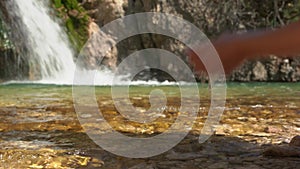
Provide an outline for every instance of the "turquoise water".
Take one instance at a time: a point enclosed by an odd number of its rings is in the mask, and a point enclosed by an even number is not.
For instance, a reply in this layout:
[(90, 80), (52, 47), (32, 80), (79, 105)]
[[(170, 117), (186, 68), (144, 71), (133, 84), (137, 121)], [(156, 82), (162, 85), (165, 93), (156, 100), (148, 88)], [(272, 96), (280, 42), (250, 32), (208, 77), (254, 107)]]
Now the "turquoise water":
[[(258, 104), (263, 104), (269, 101), (282, 101), (282, 103), (290, 104), (293, 103), (298, 106), (300, 102), (300, 83), (227, 83), (227, 99), (248, 99), (249, 103), (251, 103), (259, 100)], [(30, 101), (31, 99), (36, 100), (37, 98), (41, 98), (46, 100), (59, 99), (72, 99), (72, 86), (56, 85), (23, 84), (11, 84), (7, 85), (0, 85), (1, 104), (8, 102), (13, 103), (15, 98), (16, 103), (23, 99), (23, 101)], [(160, 89), (163, 91), (169, 96), (180, 97), (180, 91), (178, 86), (131, 86), (129, 90), (130, 95), (135, 96), (148, 96), (151, 91), (155, 89)], [(107, 86), (103, 86), (101, 87), (95, 87), (96, 94), (100, 96), (111, 96), (111, 87)], [(200, 97), (206, 99), (210, 97), (210, 92), (207, 84), (198, 84)]]
[[(88, 167), (93, 168), (105, 164), (106, 168), (114, 168), (118, 164), (125, 164), (129, 166), (141, 162), (130, 159), (124, 159), (109, 155), (91, 141), (78, 121), (77, 116), (73, 107), (72, 86), (31, 84), (11, 84), (7, 85), (0, 85), (0, 167), (5, 166), (15, 168), (73, 168)], [(225, 136), (226, 141), (216, 142), (210, 149), (222, 148), (222, 144), (234, 142), (246, 146), (257, 146), (265, 144), (286, 144), (294, 136), (300, 133), (300, 83), (227, 83), (227, 101), (223, 115), (216, 133)], [(147, 135), (158, 134), (165, 131), (175, 120), (179, 112), (181, 94), (178, 86), (131, 86), (129, 90), (129, 97), (134, 106), (141, 110), (149, 108), (149, 93), (156, 88), (166, 92), (168, 103), (164, 112), (165, 117), (160, 117), (151, 124), (140, 124), (132, 122), (121, 116), (115, 108), (111, 98), (111, 87), (107, 86), (95, 87), (98, 104), (105, 118), (115, 130), (131, 135)], [(203, 125), (210, 105), (210, 90), (207, 84), (199, 84), (200, 103), (199, 116), (195, 122), (191, 132), (196, 137), (187, 137), (182, 144), (189, 143), (185, 146), (198, 146), (198, 143), (191, 145), (191, 142), (195, 142)], [(226, 152), (233, 154), (238, 153), (235, 146), (225, 150), (217, 150), (227, 158)], [(95, 124), (89, 121), (86, 125), (100, 128), (105, 131), (100, 123)], [(163, 161), (165, 156), (152, 159), (156, 163)], [(238, 138), (244, 140), (236, 142), (227, 137)], [(191, 154), (198, 154), (197, 149), (191, 149)], [(250, 159), (240, 157), (241, 161)], [(259, 159), (264, 162), (269, 159)], [(249, 153), (256, 153), (257, 149)], [(205, 154), (212, 152), (201, 152)], [(209, 160), (204, 157), (204, 161)]]

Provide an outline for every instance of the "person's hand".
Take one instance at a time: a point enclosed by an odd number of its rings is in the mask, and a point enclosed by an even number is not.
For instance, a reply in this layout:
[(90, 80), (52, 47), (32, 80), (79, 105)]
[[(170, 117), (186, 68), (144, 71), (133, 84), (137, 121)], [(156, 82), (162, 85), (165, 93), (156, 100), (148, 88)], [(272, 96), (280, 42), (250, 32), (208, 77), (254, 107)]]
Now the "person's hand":
[[(245, 54), (242, 43), (242, 39), (240, 35), (232, 34), (225, 34), (221, 36), (221, 37), (214, 41), (212, 43), (214, 47), (219, 55), (221, 61), (226, 74), (230, 73), (233, 69), (234, 69), (247, 57)], [(195, 52), (189, 49), (188, 48), (187, 53), (189, 62), (196, 72), (201, 72), (206, 71), (205, 67)], [(202, 54), (203, 53), (205, 57), (210, 57), (208, 52), (212, 52), (206, 50), (212, 50), (206, 45), (210, 45), (208, 44), (201, 44), (197, 46), (196, 47), (200, 54)]]

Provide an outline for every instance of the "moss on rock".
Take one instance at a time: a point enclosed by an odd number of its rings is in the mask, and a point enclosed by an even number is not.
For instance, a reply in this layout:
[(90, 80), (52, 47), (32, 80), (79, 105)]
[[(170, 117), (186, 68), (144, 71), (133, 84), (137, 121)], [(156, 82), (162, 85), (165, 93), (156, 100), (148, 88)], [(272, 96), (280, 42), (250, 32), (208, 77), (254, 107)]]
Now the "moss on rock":
[(0, 51), (3, 51), (4, 50), (13, 48), (13, 45), (11, 41), (9, 40), (8, 35), (9, 32), (6, 27), (1, 18), (0, 19)]
[(75, 48), (78, 53), (79, 51), (88, 39), (88, 25), (90, 21), (90, 18), (87, 13), (85, 9), (81, 6), (80, 2), (76, 0), (52, 0), (54, 8), (58, 11), (58, 17), (62, 19), (66, 26), (68, 35), (70, 40), (72, 44)]

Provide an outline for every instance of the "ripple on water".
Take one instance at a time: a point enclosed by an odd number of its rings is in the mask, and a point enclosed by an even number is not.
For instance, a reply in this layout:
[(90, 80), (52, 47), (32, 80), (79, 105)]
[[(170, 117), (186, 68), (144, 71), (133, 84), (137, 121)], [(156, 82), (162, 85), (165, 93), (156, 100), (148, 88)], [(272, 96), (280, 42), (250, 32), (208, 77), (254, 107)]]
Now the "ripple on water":
[[(77, 168), (90, 166), (90, 162), (96, 161), (99, 166), (103, 164), (100, 160), (93, 157), (103, 158), (107, 166), (120, 166), (124, 163), (128, 164), (127, 168), (138, 162), (131, 159), (121, 160), (96, 146), (83, 131), (76, 118), (76, 113), (74, 112), (70, 87), (62, 87), (58, 89), (54, 86), (37, 88), (33, 90), (23, 89), (21, 85), (16, 87), (0, 89), (0, 134), (0, 167), (9, 164), (6, 168), (51, 168)], [(164, 163), (168, 168), (190, 162), (200, 161), (205, 169), (211, 157), (221, 161), (229, 156), (234, 156), (240, 164), (237, 169), (252, 158), (240, 157), (239, 153), (254, 154), (257, 162), (272, 164), (275, 159), (263, 158), (257, 154), (264, 146), (272, 144), (286, 144), (294, 135), (299, 134), (299, 112), (299, 88), (293, 85), (289, 86), (290, 90), (273, 85), (261, 85), (253, 89), (254, 84), (239, 85), (229, 87), (227, 104), (219, 126), (215, 126), (216, 130), (215, 134), (220, 136), (221, 140), (214, 139), (208, 144), (203, 145), (193, 144), (194, 147), (187, 149), (193, 142), (197, 142), (197, 137), (201, 130), (206, 119), (210, 104), (209, 95), (201, 96), (201, 104), (199, 116), (192, 129), (193, 137), (188, 137), (178, 146), (173, 149), (177, 154), (175, 159), (187, 158), (196, 160), (179, 161), (172, 161), (172, 166), (163, 161), (169, 157), (164, 154), (149, 160), (157, 164)], [(156, 110), (163, 111), (162, 116), (157, 116), (158, 120), (148, 125), (135, 123), (121, 116), (114, 106), (110, 96), (110, 90), (99, 87), (95, 91), (102, 92), (98, 99), (99, 107), (107, 120), (113, 128), (130, 136), (136, 136), (149, 137), (166, 131), (180, 113), (180, 95), (173, 94), (167, 99), (169, 104)], [(130, 101), (141, 111), (147, 110), (149, 104), (148, 89), (144, 91), (140, 88), (132, 88), (134, 94)], [(110, 130), (103, 127), (103, 119), (97, 119), (85, 125), (94, 127), (104, 132)], [(249, 144), (250, 148), (239, 152), (239, 145), (229, 143), (233, 140), (227, 137), (238, 138), (245, 142), (241, 147)], [(89, 113), (83, 114), (86, 119), (90, 117)], [(165, 88), (172, 92), (173, 88), (170, 86)], [(184, 155), (181, 151), (176, 149), (182, 149), (188, 154)], [(284, 166), (286, 164), (278, 161), (277, 164)], [(19, 89), (24, 90), (20, 93), (16, 93)], [(255, 153), (252, 146), (256, 147)], [(210, 148), (205, 149), (205, 145)], [(213, 160), (212, 164), (217, 163)], [(38, 93), (38, 97), (34, 96)]]

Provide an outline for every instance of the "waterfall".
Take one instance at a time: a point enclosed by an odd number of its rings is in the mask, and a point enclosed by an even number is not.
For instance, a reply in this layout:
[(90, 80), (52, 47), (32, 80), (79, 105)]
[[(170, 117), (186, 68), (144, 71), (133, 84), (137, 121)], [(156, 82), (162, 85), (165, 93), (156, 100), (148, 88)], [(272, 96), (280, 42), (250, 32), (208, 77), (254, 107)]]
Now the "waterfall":
[[(34, 77), (27, 81), (11, 81), (7, 83), (36, 83), (59, 84), (73, 84), (74, 76), (76, 65), (74, 62), (74, 53), (71, 47), (66, 33), (59, 23), (59, 19), (55, 18), (51, 10), (49, 0), (12, 0), (10, 1), (4, 1), (0, 2), (0, 6), (5, 6), (7, 14), (12, 18), (9, 18), (13, 25), (12, 27), (16, 32), (20, 32), (21, 36), (17, 35), (13, 40), (17, 43), (26, 48), (26, 59), (28, 59), (30, 68), (29, 77)], [(112, 83), (119, 85), (134, 84), (161, 84), (156, 81), (138, 81), (132, 82), (124, 76), (119, 75), (117, 76), (112, 72), (108, 70), (103, 71), (81, 69), (81, 70), (78, 74), (82, 80), (82, 84), (92, 85), (91, 82), (85, 79), (94, 79), (93, 84), (98, 85), (112, 85)]]
[(29, 49), (30, 47), (29, 52), (31, 56), (33, 65), (38, 64), (38, 67), (34, 68), (33, 73), (36, 73), (40, 74), (42, 80), (53, 81), (71, 81), (74, 73), (75, 67), (73, 60), (73, 52), (69, 45), (68, 38), (65, 32), (60, 26), (54, 19), (50, 17), (49, 2), (46, 0), (15, 0), (12, 7), (17, 9), (12, 9), (24, 25), (21, 29), (25, 29), (27, 41)]
[[(71, 47), (66, 33), (59, 23), (59, 20), (53, 16), (53, 12), (51, 10), (49, 0), (15, 0), (4, 2), (7, 11), (11, 18), (14, 25), (13, 28), (19, 31), (21, 35), (13, 39), (15, 42), (19, 38), (26, 39), (21, 41), (21, 45), (26, 47), (26, 50), (29, 56), (26, 56), (26, 59), (29, 59), (30, 69), (30, 74), (35, 77), (29, 81), (11, 81), (7, 83), (35, 83), (58, 84), (73, 84), (75, 68), (74, 57), (74, 53)], [(94, 78), (94, 85), (111, 85), (115, 74), (108, 70), (104, 71), (88, 70), (82, 70), (81, 74), (82, 80), (82, 84), (86, 84), (90, 85), (91, 82), (85, 82), (85, 79)], [(118, 84), (124, 84), (124, 81), (121, 76), (119, 80)]]

